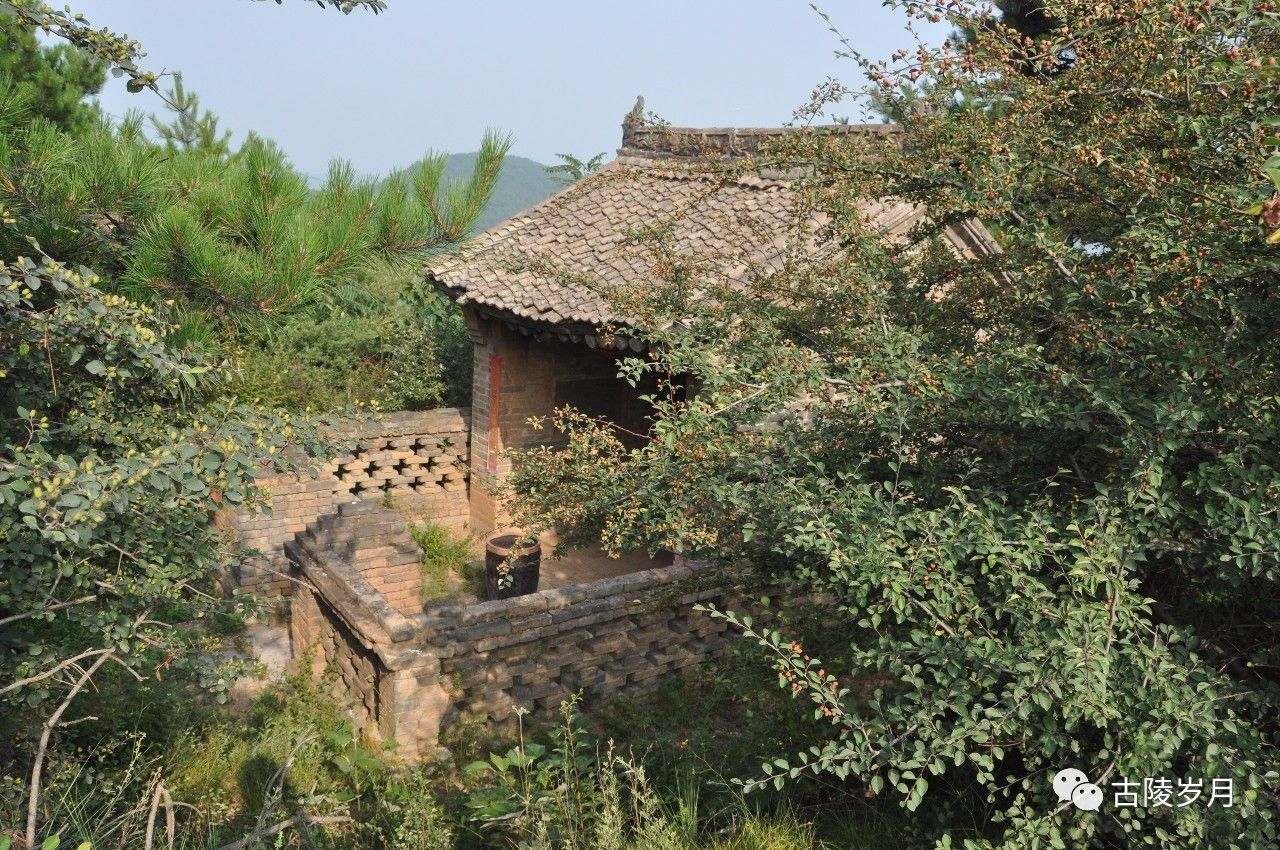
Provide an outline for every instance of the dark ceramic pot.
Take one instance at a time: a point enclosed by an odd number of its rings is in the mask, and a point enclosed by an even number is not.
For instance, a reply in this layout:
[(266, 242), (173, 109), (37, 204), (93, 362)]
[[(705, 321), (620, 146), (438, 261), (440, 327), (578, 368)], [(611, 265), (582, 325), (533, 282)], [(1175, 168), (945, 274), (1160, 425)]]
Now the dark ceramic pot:
[(517, 545), (520, 541), (519, 535), (512, 533), (491, 535), (486, 544), (486, 567), (485, 571), (487, 598), (491, 600), (509, 598), (536, 592), (539, 580), (541, 553), (541, 545), (537, 542), (522, 546)]

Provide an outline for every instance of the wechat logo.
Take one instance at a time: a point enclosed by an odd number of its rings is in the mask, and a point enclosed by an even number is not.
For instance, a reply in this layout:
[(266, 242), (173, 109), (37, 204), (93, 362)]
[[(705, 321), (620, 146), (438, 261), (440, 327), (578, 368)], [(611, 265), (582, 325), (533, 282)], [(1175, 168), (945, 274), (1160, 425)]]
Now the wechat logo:
[(1085, 811), (1096, 811), (1100, 809), (1103, 799), (1102, 791), (1097, 785), (1092, 783), (1082, 771), (1072, 768), (1068, 768), (1059, 771), (1055, 776), (1052, 783), (1059, 802), (1069, 801), (1078, 809)]

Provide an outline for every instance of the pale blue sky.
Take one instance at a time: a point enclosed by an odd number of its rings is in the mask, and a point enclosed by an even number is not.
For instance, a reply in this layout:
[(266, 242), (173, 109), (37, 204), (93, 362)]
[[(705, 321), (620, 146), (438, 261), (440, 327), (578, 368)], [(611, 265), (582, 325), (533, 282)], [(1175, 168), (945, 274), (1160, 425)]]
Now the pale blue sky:
[[(642, 0), (628, 3), (575, 0), (460, 2), (390, 0), (387, 13), (342, 15), (296, 0), (277, 3), (246, 0), (68, 0), (93, 21), (138, 39), (147, 51), (147, 68), (183, 71), (186, 84), (236, 133), (251, 129), (278, 141), (303, 171), (322, 174), (330, 157), (346, 157), (363, 173), (377, 173), (412, 162), (430, 148), (451, 152), (474, 150), (486, 126), (509, 131), (516, 137), (513, 152), (549, 163), (559, 151), (585, 156), (618, 148), (620, 121), (640, 93), (649, 107), (674, 124), (688, 126), (775, 126), (786, 122), (817, 84), (832, 75), (850, 83), (862, 80), (854, 64), (833, 56), (839, 44), (804, 0)], [(884, 8), (879, 0), (828, 0), (821, 4), (856, 48), (879, 58), (913, 42), (902, 11)], [(158, 109), (151, 93), (131, 95), (113, 78), (100, 101), (116, 116), (131, 108)]]

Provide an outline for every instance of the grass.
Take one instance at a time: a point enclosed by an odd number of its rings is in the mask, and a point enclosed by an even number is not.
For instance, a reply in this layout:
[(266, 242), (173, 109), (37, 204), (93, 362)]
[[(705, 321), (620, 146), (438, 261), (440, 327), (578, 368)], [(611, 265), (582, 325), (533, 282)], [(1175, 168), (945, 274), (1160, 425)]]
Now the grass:
[[(158, 782), (175, 800), (179, 836), (176, 849), (216, 847), (249, 834), (257, 822), (276, 823), (296, 810), (352, 819), (309, 831), (289, 830), (262, 845), (330, 850), (353, 847), (387, 850), (472, 850), (516, 846), (537, 850), (881, 850), (909, 846), (910, 816), (887, 799), (867, 799), (858, 782), (802, 781), (743, 797), (731, 779), (757, 775), (763, 759), (789, 754), (821, 739), (824, 730), (778, 686), (759, 648), (740, 642), (730, 658), (689, 670), (648, 697), (597, 701), (575, 722), (579, 744), (556, 760), (566, 732), (540, 724), (523, 726), (520, 739), (480, 719), (464, 720), (450, 729), (446, 742), (455, 759), (426, 767), (407, 766), (353, 735), (347, 709), (304, 675), (270, 686), (251, 708), (230, 711), (191, 704), (194, 681), (123, 682), (135, 702), (110, 711), (136, 736), (116, 753), (62, 753), (52, 766), (42, 822), (62, 828), (65, 839), (136, 850)], [(456, 592), (471, 553), (468, 541), (437, 525), (411, 525), (413, 537), (423, 550), (424, 597)], [(536, 739), (545, 741), (537, 770), (503, 780), (472, 776), (463, 765)], [(475, 795), (504, 789), (507, 797), (521, 801), (519, 818), (477, 821)], [(789, 621), (787, 630), (809, 639), (826, 621), (819, 612)], [(0, 802), (17, 812), (22, 788), (0, 785)], [(831, 636), (821, 656), (835, 658), (844, 636)], [(67, 743), (87, 725), (72, 727)], [(218, 631), (236, 632), (230, 619)], [(0, 836), (10, 826), (0, 817)]]
[[(517, 846), (538, 850), (883, 850), (904, 846), (902, 810), (863, 799), (857, 788), (788, 786), (784, 795), (739, 795), (727, 778), (756, 771), (760, 756), (796, 745), (795, 732), (776, 709), (794, 708), (785, 697), (775, 705), (773, 683), (746, 656), (690, 675), (646, 699), (615, 702), (573, 719), (572, 732), (527, 728), (516, 742), (486, 737), (492, 728), (471, 729), (476, 739), (451, 742), (456, 758), (468, 751), (503, 752), (537, 738), (547, 741), (534, 769), (505, 778), (476, 778), (455, 762), (416, 768), (381, 758), (352, 735), (346, 709), (304, 675), (270, 687), (247, 712), (215, 711), (201, 717), (171, 717), (171, 735), (163, 745), (143, 734), (100, 766), (80, 755), (62, 760), (51, 778), (44, 822), (61, 828), (66, 839), (137, 850), (156, 783), (162, 783), (177, 803), (178, 848), (216, 847), (248, 834), (265, 810), (264, 823), (277, 822), (293, 811), (348, 816), (353, 820), (304, 833), (290, 829), (276, 846), (333, 850), (354, 846), (374, 850), (465, 850)], [(476, 822), (473, 795), (503, 788), (521, 804), (519, 817)]]
[[(492, 754), (462, 771), (470, 787), (467, 805), (473, 829), (461, 834), (458, 850), (502, 846), (541, 850), (828, 850), (831, 846), (819, 839), (816, 825), (800, 811), (784, 805), (769, 809), (751, 805), (755, 799), (734, 795), (723, 810), (708, 809), (704, 797), (706, 786), (688, 772), (673, 783), (653, 779), (641, 758), (588, 735), (575, 698), (562, 706), (559, 726), (548, 732), (546, 745), (527, 739), (523, 724), (516, 744), (503, 755)], [(847, 845), (867, 850), (878, 850), (882, 845), (860, 844)]]
[[(747, 813), (732, 835), (713, 844), (714, 850), (814, 850), (825, 846), (819, 842), (814, 826), (790, 811), (770, 817)], [(840, 845), (853, 847), (858, 845)]]
[(410, 535), (423, 551), (422, 566), (422, 600), (424, 604), (450, 598), (458, 594), (460, 589), (468, 589), (470, 582), (466, 569), (472, 550), (470, 539), (457, 537), (447, 528), (427, 522), (410, 524), (408, 528)]
[[(294, 676), (267, 689), (249, 711), (239, 717), (224, 714), (186, 729), (166, 754), (164, 775), (175, 797), (195, 805), (207, 816), (213, 830), (243, 827), (247, 818), (262, 810), (273, 794), (284, 794), (286, 804), (317, 793), (333, 795), (349, 788), (349, 777), (334, 762), (342, 747), (330, 740), (348, 728), (344, 707), (303, 676)], [(287, 764), (287, 784), (276, 786), (278, 772)]]

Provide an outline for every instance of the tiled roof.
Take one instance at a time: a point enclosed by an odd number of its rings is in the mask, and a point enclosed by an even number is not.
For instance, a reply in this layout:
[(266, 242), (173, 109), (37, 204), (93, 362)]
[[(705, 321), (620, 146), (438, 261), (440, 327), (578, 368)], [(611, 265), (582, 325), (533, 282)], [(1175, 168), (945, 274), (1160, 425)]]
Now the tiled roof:
[[(640, 229), (666, 227), (671, 247), (683, 255), (692, 254), (711, 259), (719, 273), (733, 276), (752, 264), (774, 264), (789, 253), (813, 250), (812, 229), (794, 227), (798, 200), (786, 175), (758, 173), (727, 180), (707, 173), (707, 158), (680, 156), (680, 147), (716, 150), (728, 156), (754, 152), (762, 140), (784, 131), (654, 129), (627, 127), (618, 158), (596, 173), (480, 235), (463, 250), (436, 260), (423, 269), (427, 278), (456, 301), (520, 324), (547, 327), (572, 336), (587, 334), (606, 322), (617, 321), (600, 293), (615, 285), (662, 285), (650, 246), (634, 237)], [(867, 209), (890, 240), (903, 234), (921, 219), (921, 210), (902, 202), (872, 202)], [(980, 224), (975, 222), (951, 228), (946, 235), (959, 252), (972, 255), (997, 250)], [(849, 128), (855, 132), (889, 132), (883, 128)]]

